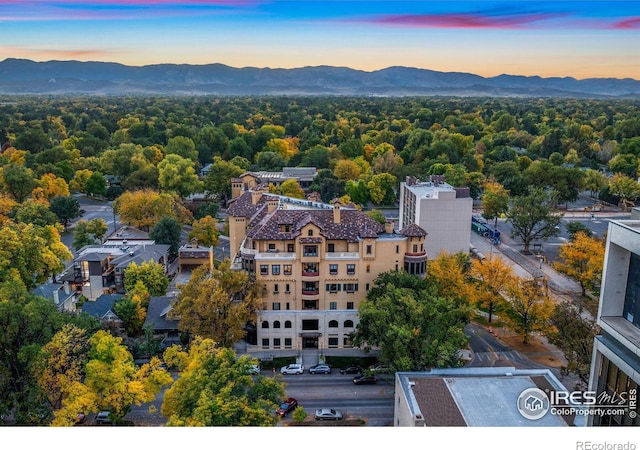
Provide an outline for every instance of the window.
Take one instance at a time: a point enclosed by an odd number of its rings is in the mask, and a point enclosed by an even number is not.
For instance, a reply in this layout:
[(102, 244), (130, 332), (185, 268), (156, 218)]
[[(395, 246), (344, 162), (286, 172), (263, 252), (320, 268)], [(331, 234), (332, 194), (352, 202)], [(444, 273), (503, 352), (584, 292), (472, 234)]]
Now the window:
[(278, 320), (274, 321), (273, 328), (278, 328), (279, 330), (280, 326), (280, 321), (276, 321)]
[(279, 275), (280, 273), (280, 266), (279, 264), (277, 265), (272, 265), (272, 275)]
[(269, 322), (265, 320), (265, 321), (262, 322), (261, 327), (264, 329), (268, 329), (269, 327)]
[(308, 236), (313, 236), (313, 234), (314, 234), (312, 229), (309, 229), (308, 232)]
[(355, 264), (347, 264), (347, 274), (353, 275), (354, 273), (355, 275)]
[(349, 310), (353, 310), (354, 308), (354, 302), (347, 302), (347, 309)]
[(289, 284), (285, 284), (285, 292), (286, 294), (290, 293), (290, 286)]
[(350, 337), (346, 336), (343, 339), (343, 346), (349, 348), (353, 347), (352, 346), (352, 342)]
[(330, 310), (336, 310), (337, 308), (337, 302), (330, 302)]
[(418, 248), (417, 244), (414, 244), (413, 247), (413, 253), (417, 253), (418, 249)]
[(260, 265), (260, 274), (263, 275), (268, 275), (268, 265)]
[(336, 337), (332, 337), (328, 338), (328, 346), (334, 348), (338, 347), (339, 343), (339, 339)]
[(272, 309), (275, 310), (280, 310), (280, 302), (274, 302), (272, 305)]
[(399, 245), (396, 245), (395, 250), (396, 254), (400, 253), (399, 252)]
[(278, 294), (279, 292), (279, 286), (278, 284), (274, 284), (274, 294)]
[(366, 267), (366, 272), (369, 273), (370, 273), (370, 266), (368, 263)]
[(303, 248), (303, 256), (318, 256), (317, 246), (315, 245), (305, 245)]
[(337, 275), (338, 273), (338, 265), (336, 264), (331, 264), (330, 263), (329, 268), (330, 275)]
[(287, 246), (287, 252), (291, 253), (295, 252), (294, 245), (293, 243), (288, 243)]
[(368, 283), (366, 283), (366, 291), (369, 291), (370, 289), (370, 284)]
[(372, 253), (372, 245), (366, 245), (366, 253), (367, 255), (371, 255)]
[(275, 243), (269, 243), (268, 245), (268, 249), (270, 252), (275, 251)]
[(335, 293), (339, 291), (340, 291), (340, 284), (334, 283), (330, 283), (332, 284), (326, 284), (326, 291), (331, 293)]
[(284, 327), (285, 329), (289, 328), (288, 329), (292, 328), (292, 325), (291, 321), (287, 320), (284, 324)]
[(288, 264), (287, 264), (283, 266), (283, 269), (284, 275), (291, 275), (292, 273), (292, 265)]
[(346, 320), (344, 323), (344, 327), (347, 328), (353, 328), (354, 325), (352, 320)]
[(292, 346), (292, 339), (290, 338), (285, 338), (284, 340), (285, 348), (290, 349)]
[(281, 339), (279, 338), (274, 338), (273, 343), (274, 348), (280, 348), (281, 344)]
[(343, 291), (344, 291), (348, 293), (353, 293), (358, 291), (358, 284), (356, 283), (346, 283), (344, 284), (343, 285)]
[(267, 338), (263, 338), (262, 341), (262, 348), (264, 349), (268, 349), (269, 347), (269, 339)]
[(331, 328), (337, 328), (338, 326), (338, 322), (335, 320), (331, 320), (330, 322), (329, 320), (328, 327)]
[(335, 252), (335, 244), (331, 243), (328, 244), (328, 249), (327, 251), (331, 253)]
[(309, 319), (307, 320), (302, 320), (302, 330), (315, 331), (319, 330), (319, 320), (315, 319)]

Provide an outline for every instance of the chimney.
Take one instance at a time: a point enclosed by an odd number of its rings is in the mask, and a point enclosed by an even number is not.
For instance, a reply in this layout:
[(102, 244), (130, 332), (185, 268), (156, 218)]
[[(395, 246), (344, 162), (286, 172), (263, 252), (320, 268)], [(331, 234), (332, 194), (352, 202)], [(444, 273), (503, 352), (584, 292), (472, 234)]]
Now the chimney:
[(64, 291), (66, 295), (69, 295), (70, 293), (70, 286), (68, 281), (65, 281), (63, 287), (64, 285)]
[(198, 248), (198, 241), (195, 237), (191, 239), (190, 243), (190, 247), (193, 248)]
[(408, 186), (412, 186), (416, 184), (417, 184), (417, 178), (413, 176), (406, 176), (405, 181), (406, 185)]
[(252, 190), (251, 192), (252, 204), (255, 205), (258, 203), (262, 196), (262, 191), (256, 190)]
[(55, 289), (53, 292), (53, 296), (54, 302), (55, 305), (59, 305), (60, 302), (59, 297), (59, 289)]
[(268, 213), (271, 213), (277, 209), (278, 209), (279, 201), (278, 199), (273, 199), (268, 201)]
[(333, 223), (338, 224), (340, 224), (341, 220), (340, 203), (337, 199), (333, 201)]
[(393, 234), (394, 232), (394, 225), (395, 225), (394, 221), (390, 219), (386, 219), (385, 224), (385, 233), (389, 234)]

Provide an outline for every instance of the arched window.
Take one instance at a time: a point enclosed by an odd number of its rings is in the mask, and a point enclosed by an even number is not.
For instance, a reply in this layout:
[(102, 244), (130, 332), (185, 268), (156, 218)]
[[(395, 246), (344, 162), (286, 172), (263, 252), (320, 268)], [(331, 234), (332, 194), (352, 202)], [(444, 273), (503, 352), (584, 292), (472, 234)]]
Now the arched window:
[(292, 328), (292, 324), (291, 321), (287, 320), (284, 324), (284, 328)]
[(344, 327), (347, 328), (352, 328), (354, 325), (352, 320), (346, 320), (344, 323)]
[(265, 328), (268, 329), (269, 327), (269, 322), (265, 320), (266, 321), (263, 321), (261, 326), (264, 330)]
[(328, 327), (331, 328), (337, 328), (338, 326), (338, 322), (335, 320), (331, 320), (330, 322), (329, 320)]
[(274, 321), (273, 328), (280, 328), (280, 321)]

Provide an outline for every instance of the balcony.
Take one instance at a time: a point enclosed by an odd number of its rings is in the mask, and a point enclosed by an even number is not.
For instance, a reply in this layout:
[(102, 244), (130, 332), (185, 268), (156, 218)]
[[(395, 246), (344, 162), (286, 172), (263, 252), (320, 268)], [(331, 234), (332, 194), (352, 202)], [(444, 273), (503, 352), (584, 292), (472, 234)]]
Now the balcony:
[(307, 289), (303, 288), (302, 291), (302, 295), (305, 296), (315, 296), (319, 295), (320, 292), (319, 289)]
[(272, 260), (276, 261), (289, 260), (296, 260), (296, 253), (284, 252), (260, 252), (255, 254), (255, 260)]
[(319, 277), (319, 271), (304, 271), (303, 269), (302, 274), (302, 281), (317, 281)]

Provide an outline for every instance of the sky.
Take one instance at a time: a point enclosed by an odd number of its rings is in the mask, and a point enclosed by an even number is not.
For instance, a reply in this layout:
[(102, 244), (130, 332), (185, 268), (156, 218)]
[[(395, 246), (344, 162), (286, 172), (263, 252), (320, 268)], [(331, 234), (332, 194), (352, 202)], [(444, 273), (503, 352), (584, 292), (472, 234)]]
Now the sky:
[(0, 0), (0, 58), (23, 58), (38, 61), (58, 60), (105, 61), (137, 66), (162, 63), (185, 64), (220, 63), (235, 67), (287, 68), (328, 65), (371, 71), (393, 66), (414, 67), (446, 72), (466, 72), (488, 77), (503, 74), (550, 77), (600, 78), (604, 77), (640, 79), (640, 1), (446, 1), (363, 1), (333, 0), (329, 1), (193, 0), (93, 0), (84, 2), (61, 0)]

